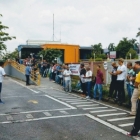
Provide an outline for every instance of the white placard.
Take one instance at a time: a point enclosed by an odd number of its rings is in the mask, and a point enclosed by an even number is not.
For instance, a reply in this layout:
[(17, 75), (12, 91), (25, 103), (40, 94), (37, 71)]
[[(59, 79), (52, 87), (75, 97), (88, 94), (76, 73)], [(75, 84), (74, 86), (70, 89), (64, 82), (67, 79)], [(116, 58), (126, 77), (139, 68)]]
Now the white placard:
[(116, 58), (116, 51), (111, 51), (110, 54), (110, 58), (113, 58), (111, 59)]
[(80, 64), (69, 64), (69, 68), (73, 76), (74, 75), (78, 75), (79, 76), (80, 75), (79, 70), (80, 72)]

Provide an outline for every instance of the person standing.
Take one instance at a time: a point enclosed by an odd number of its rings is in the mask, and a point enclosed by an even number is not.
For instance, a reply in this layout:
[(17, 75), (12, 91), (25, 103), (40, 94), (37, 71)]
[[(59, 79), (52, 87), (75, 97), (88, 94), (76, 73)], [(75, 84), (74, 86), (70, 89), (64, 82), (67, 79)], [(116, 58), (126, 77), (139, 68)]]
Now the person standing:
[(81, 68), (80, 73), (80, 80), (81, 86), (83, 93), (82, 97), (83, 96), (87, 95), (86, 94), (86, 86), (85, 79), (82, 77), (85, 77), (86, 73), (86, 68), (85, 70), (84, 65), (85, 64), (81, 63), (80, 68)]
[(31, 85), (29, 84), (30, 78), (31, 69), (29, 65), (26, 65), (25, 71), (26, 81), (26, 86)]
[(126, 85), (129, 99), (129, 101), (128, 105), (131, 106), (131, 99), (133, 92), (134, 88), (133, 87), (133, 77), (135, 74), (134, 70), (133, 69), (132, 64), (133, 63), (129, 62), (127, 64), (128, 73), (127, 74)]
[[(117, 67), (117, 64), (114, 62), (112, 63), (112, 67), (113, 67), (112, 71), (108, 73), (111, 75), (111, 84), (110, 84), (109, 95), (108, 95), (108, 100), (113, 97), (112, 96), (116, 97), (117, 94), (116, 84), (117, 84), (117, 75), (116, 75), (116, 72), (118, 67)], [(115, 94), (113, 95), (113, 93)], [(114, 92), (115, 92), (115, 93)]]
[(99, 65), (97, 65), (97, 69), (96, 82), (94, 88), (94, 96), (93, 96), (95, 100), (96, 98), (96, 93), (98, 89), (99, 95), (99, 100), (102, 100), (102, 85), (104, 80), (103, 75), (103, 73), (101, 71), (101, 66)]
[(118, 99), (116, 97), (115, 102), (118, 101), (119, 105), (122, 105), (123, 102), (125, 102), (125, 96), (124, 83), (126, 78), (126, 74), (127, 70), (125, 65), (124, 64), (124, 59), (120, 58), (118, 62), (119, 66), (118, 66), (116, 74), (117, 76), (117, 85)]
[[(138, 133), (140, 129), (140, 72), (139, 72), (136, 78), (135, 83), (135, 88), (137, 88), (138, 92), (137, 90), (138, 96), (136, 104), (136, 108), (137, 106), (136, 111), (136, 115), (135, 119), (134, 124), (130, 133), (126, 134), (129, 136), (138, 136)], [(138, 63), (139, 63), (140, 66), (140, 61), (135, 62)]]
[(86, 76), (82, 78), (85, 78), (86, 86), (86, 91), (87, 95), (86, 98), (89, 99), (90, 97), (91, 84), (92, 78), (92, 70), (91, 72), (90, 67), (87, 67), (86, 70)]
[(135, 83), (134, 84), (134, 89), (131, 99), (131, 109), (130, 116), (135, 116), (136, 114), (136, 103), (139, 96), (137, 85), (136, 87), (135, 85), (139, 84), (137, 82), (137, 77), (140, 71), (140, 61), (136, 61), (134, 66), (136, 77)]
[(71, 92), (71, 73), (72, 75), (71, 71), (70, 71), (68, 66), (65, 66), (65, 70), (66, 69), (63, 74), (64, 74), (65, 84), (65, 91), (68, 92), (68, 91)]
[(0, 62), (0, 103), (4, 103), (3, 102), (1, 98), (2, 85), (3, 77), (4, 76), (5, 78), (6, 74), (3, 68), (2, 69), (2, 64)]

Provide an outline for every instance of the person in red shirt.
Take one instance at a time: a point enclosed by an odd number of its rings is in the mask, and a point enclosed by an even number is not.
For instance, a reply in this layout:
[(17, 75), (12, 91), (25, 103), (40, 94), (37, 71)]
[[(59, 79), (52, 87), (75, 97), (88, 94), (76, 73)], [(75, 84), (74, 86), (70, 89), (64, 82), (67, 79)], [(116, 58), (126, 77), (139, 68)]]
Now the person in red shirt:
[(102, 85), (104, 80), (103, 75), (102, 71), (101, 73), (101, 69), (100, 65), (97, 65), (97, 69), (96, 82), (94, 88), (94, 96), (93, 94), (94, 99), (98, 99), (96, 97), (97, 89), (99, 93), (99, 100), (102, 100)]

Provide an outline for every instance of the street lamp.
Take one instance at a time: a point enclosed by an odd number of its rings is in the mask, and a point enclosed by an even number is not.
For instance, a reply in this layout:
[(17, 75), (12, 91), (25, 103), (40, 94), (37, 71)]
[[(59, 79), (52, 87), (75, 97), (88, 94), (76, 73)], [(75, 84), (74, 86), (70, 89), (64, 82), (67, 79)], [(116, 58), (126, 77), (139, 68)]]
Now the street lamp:
[(41, 53), (40, 57), (42, 58), (42, 62), (43, 60), (43, 55)]
[(94, 63), (95, 61), (95, 52), (94, 54)]
[(131, 53), (129, 54), (130, 56), (130, 61), (131, 59)]

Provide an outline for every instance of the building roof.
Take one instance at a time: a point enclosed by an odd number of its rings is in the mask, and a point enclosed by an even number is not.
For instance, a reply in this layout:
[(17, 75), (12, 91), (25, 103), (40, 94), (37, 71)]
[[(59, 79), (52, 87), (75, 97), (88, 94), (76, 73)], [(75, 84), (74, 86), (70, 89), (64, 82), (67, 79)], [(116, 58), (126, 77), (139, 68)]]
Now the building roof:
[(42, 48), (38, 45), (19, 45), (18, 47), (18, 51), (21, 51), (22, 48)]
[(90, 46), (80, 46), (80, 49), (91, 50), (92, 50), (92, 47)]

